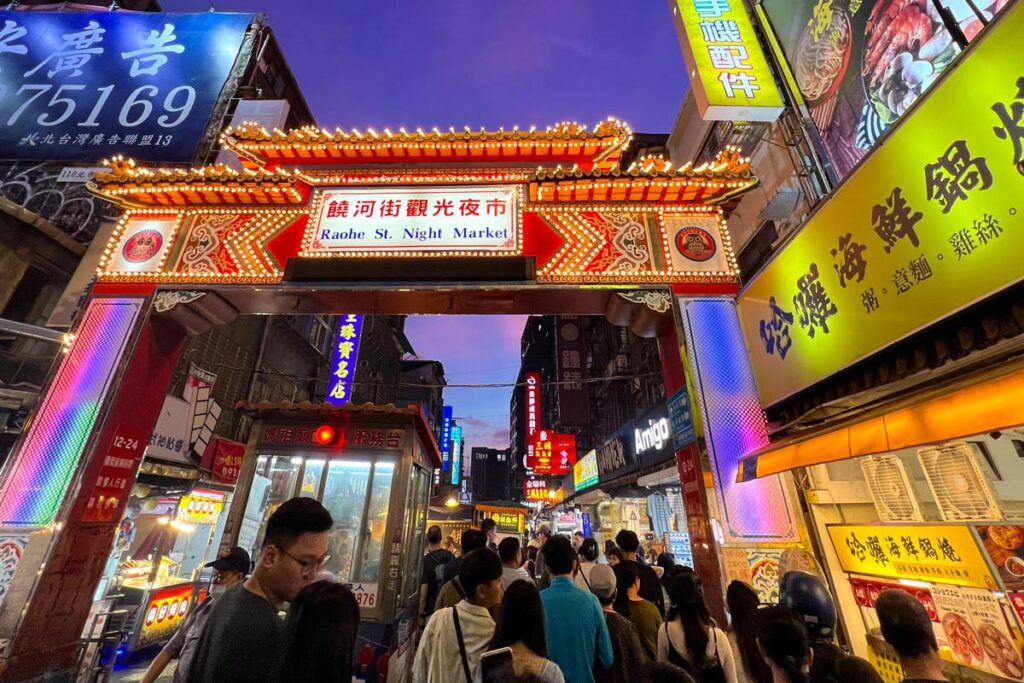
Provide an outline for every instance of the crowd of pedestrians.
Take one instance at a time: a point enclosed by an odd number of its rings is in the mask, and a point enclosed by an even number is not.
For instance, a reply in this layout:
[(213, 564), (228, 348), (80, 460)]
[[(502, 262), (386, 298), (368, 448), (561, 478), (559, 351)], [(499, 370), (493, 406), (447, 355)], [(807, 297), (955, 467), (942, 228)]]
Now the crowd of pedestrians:
[[(763, 605), (753, 587), (734, 580), (726, 592), (731, 628), (716, 622), (706, 604), (701, 578), (690, 567), (678, 565), (665, 552), (649, 565), (635, 533), (624, 529), (602, 551), (594, 538), (554, 536), (544, 527), (526, 547), (515, 536), (498, 540), (492, 523), (462, 533), (460, 554), (450, 551), (439, 527), (428, 528), (418, 599), (421, 629), (412, 665), (412, 683), (841, 683), (880, 683), (882, 679), (869, 663), (846, 652), (835, 643), (836, 611), (825, 582), (810, 573), (790, 572), (781, 578), (779, 605)], [(209, 565), (215, 572), (209, 596), (193, 610), (185, 624), (145, 673), (144, 683), (154, 682), (171, 660), (178, 659), (175, 683), (250, 682), (351, 683), (360, 615), (355, 597), (344, 584), (316, 579), (328, 558), (328, 533), (334, 524), (328, 511), (314, 499), (298, 498), (284, 502), (269, 518), (260, 551), (252, 567), (247, 553), (238, 547)], [(898, 655), (908, 683), (945, 680), (930, 617), (915, 597), (898, 589), (883, 592), (876, 605), (882, 634)]]

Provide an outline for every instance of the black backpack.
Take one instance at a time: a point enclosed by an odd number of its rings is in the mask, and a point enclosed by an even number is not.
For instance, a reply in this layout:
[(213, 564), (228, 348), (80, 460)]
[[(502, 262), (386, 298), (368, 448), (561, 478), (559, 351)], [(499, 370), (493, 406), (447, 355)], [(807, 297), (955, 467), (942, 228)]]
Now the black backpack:
[(669, 650), (668, 657), (670, 663), (684, 670), (701, 683), (726, 683), (725, 673), (719, 657), (717, 642), (717, 633), (715, 629), (711, 628), (711, 634), (714, 640), (715, 651), (713, 656), (705, 659), (698, 664), (692, 663), (676, 650), (668, 633), (668, 623), (664, 623), (665, 635)]
[(427, 615), (433, 613), (437, 597), (444, 584), (444, 570), (447, 563), (455, 559), (453, 555), (448, 551), (442, 549), (433, 551), (426, 556), (428, 563), (433, 565), (433, 570), (427, 577), (428, 586), (426, 610)]

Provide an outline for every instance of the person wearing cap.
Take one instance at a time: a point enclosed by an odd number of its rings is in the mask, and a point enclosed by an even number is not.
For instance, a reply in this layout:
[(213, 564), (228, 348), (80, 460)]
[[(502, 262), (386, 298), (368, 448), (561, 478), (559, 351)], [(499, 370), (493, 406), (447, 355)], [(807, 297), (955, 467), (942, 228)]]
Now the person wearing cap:
[(182, 683), (186, 681), (196, 644), (203, 630), (215, 599), (229, 589), (243, 582), (251, 569), (250, 555), (240, 547), (234, 547), (229, 552), (204, 566), (213, 569), (213, 575), (208, 594), (188, 615), (176, 633), (149, 666), (142, 679), (142, 683), (152, 683), (158, 679), (171, 660), (175, 659), (179, 662), (173, 676), (174, 683)]
[(597, 564), (593, 566), (589, 574), (590, 591), (598, 598), (605, 618), (612, 646), (613, 664), (609, 669), (595, 668), (594, 675), (596, 683), (630, 683), (647, 660), (637, 628), (629, 619), (617, 613), (613, 606), (617, 593), (617, 582), (615, 573), (610, 566)]

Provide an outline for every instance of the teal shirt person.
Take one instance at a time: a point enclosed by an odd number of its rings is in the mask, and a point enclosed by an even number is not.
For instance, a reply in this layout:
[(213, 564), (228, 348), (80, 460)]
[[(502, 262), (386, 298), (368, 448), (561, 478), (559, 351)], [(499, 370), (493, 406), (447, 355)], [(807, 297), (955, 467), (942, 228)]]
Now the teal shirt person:
[(601, 666), (608, 668), (613, 664), (613, 650), (604, 615), (597, 597), (578, 588), (570, 576), (556, 576), (551, 580), (551, 585), (540, 593), (544, 609), (545, 629), (549, 658), (561, 668), (567, 683), (594, 683), (593, 668), (595, 664), (595, 653)]

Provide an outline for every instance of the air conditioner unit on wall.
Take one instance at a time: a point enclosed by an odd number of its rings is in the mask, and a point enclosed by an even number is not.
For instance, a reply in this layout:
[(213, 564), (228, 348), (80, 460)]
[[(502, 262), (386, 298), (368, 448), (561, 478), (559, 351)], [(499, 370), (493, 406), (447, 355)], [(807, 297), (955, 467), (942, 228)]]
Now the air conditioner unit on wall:
[(999, 501), (991, 481), (982, 469), (978, 460), (979, 455), (974, 445), (963, 442), (956, 442), (933, 448), (919, 449), (918, 453), (929, 485), (936, 500), (943, 521), (976, 521), (999, 520), (1004, 518)]
[(868, 457), (861, 460), (861, 466), (879, 517), (880, 521), (894, 522), (923, 521), (923, 516), (912, 485), (901, 460), (895, 455), (888, 454)]

